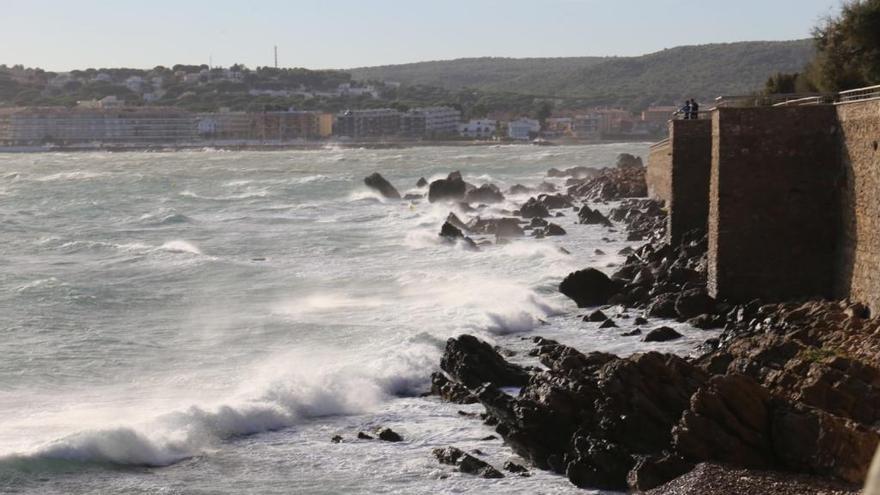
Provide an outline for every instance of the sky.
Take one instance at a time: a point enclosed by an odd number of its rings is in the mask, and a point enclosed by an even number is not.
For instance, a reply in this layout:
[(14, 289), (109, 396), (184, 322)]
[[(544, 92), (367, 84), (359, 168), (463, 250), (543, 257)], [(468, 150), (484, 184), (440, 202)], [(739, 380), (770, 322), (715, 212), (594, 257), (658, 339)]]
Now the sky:
[(839, 11), (839, 0), (342, 0), (0, 0), (0, 64), (19, 64), (56, 71), (94, 67), (150, 68), (157, 65), (196, 64), (264, 66), (273, 64), (273, 46), (278, 45), (279, 66), (317, 69), (357, 67), (476, 56), (537, 57), (603, 55), (632, 56), (683, 45), (750, 40), (783, 40), (805, 38), (821, 18)]

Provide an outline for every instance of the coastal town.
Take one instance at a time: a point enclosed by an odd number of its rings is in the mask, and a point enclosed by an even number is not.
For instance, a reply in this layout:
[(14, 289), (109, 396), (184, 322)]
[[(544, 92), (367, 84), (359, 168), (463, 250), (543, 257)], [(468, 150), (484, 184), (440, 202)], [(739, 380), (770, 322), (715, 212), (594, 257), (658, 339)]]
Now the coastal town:
[(259, 101), (271, 101), (275, 98), (333, 99), (353, 98), (361, 105), (334, 112), (320, 109), (282, 108), (267, 103), (259, 110), (238, 110), (223, 106), (207, 113), (169, 104), (169, 86), (189, 88), (175, 97), (175, 102), (195, 96), (194, 90), (208, 85), (237, 84), (246, 79), (246, 71), (238, 67), (175, 71), (164, 76), (114, 75), (107, 72), (84, 73), (74, 72), (46, 76), (38, 70), (0, 66), (0, 74), (9, 80), (25, 82), (46, 79), (41, 94), (50, 95), (72, 88), (99, 87), (105, 92), (114, 92), (103, 97), (75, 101), (74, 105), (13, 105), (0, 107), (0, 148), (51, 148), (152, 147), (291, 145), (328, 142), (430, 142), (453, 141), (526, 142), (550, 140), (570, 143), (585, 142), (650, 140), (663, 135), (666, 123), (678, 107), (671, 105), (655, 105), (638, 112), (615, 107), (551, 110), (554, 106), (548, 102), (542, 116), (525, 115), (510, 111), (490, 112), (483, 116), (468, 119), (461, 109), (450, 106), (429, 106), (408, 108), (372, 107), (382, 101), (380, 95), (396, 83), (368, 84), (342, 82), (329, 89), (321, 87), (326, 81), (309, 86), (302, 84), (293, 89), (250, 88), (247, 95)]

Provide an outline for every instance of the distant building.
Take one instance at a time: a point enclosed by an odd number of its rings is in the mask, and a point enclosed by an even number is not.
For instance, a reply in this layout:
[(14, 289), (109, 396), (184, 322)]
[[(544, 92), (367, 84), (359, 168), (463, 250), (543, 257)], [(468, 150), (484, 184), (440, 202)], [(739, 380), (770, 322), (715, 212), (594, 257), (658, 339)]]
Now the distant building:
[(197, 136), (196, 118), (190, 113), (176, 108), (137, 107), (115, 109), (99, 108), (31, 107), (0, 109), (0, 144), (11, 146), (52, 144), (71, 145), (100, 143), (111, 144), (164, 144), (186, 142), (193, 142)]
[(289, 111), (271, 111), (258, 113), (228, 112), (207, 113), (198, 115), (198, 132), (201, 137), (215, 141), (241, 141), (286, 142), (297, 140), (309, 140), (326, 138), (332, 134), (333, 114), (319, 112), (287, 110)]
[(401, 125), (401, 113), (396, 110), (384, 108), (386, 109), (354, 110), (347, 110), (337, 115), (334, 124), (334, 135), (355, 138), (393, 136), (399, 135)]
[(487, 139), (495, 136), (497, 129), (497, 121), (489, 119), (478, 119), (463, 123), (458, 125), (458, 131), (460, 136), (468, 138), (481, 139)]
[(105, 109), (119, 108), (124, 106), (124, 101), (119, 99), (114, 95), (110, 95), (98, 100), (98, 108)]
[(572, 119), (572, 125), (571, 130), (574, 137), (585, 139), (598, 139), (600, 136), (600, 131), (601, 117), (597, 114), (591, 114), (577, 115)]
[(405, 136), (414, 137), (428, 137), (432, 138), (455, 135), (458, 130), (458, 125), (461, 119), (461, 111), (450, 107), (422, 107), (412, 109), (401, 116), (401, 134)]
[(126, 88), (133, 92), (137, 93), (141, 92), (145, 82), (143, 78), (139, 76), (131, 76), (125, 80), (124, 84)]
[(508, 137), (515, 140), (527, 140), (532, 139), (537, 136), (541, 129), (540, 122), (536, 120), (527, 118), (522, 118), (508, 122)]
[(674, 112), (675, 112), (679, 109), (674, 106), (651, 106), (641, 112), (641, 121), (656, 124), (666, 125), (666, 124), (672, 117)]

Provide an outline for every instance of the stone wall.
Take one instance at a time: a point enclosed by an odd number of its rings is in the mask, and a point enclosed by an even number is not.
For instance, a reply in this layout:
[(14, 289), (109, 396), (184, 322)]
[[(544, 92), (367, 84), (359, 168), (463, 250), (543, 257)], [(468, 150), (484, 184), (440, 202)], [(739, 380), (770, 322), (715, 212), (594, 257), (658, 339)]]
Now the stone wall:
[(646, 174), (646, 179), (648, 190), (649, 198), (662, 200), (668, 205), (670, 201), (672, 193), (672, 154), (671, 143), (669, 139), (656, 143), (651, 147), (648, 159)]
[(670, 242), (678, 242), (683, 234), (694, 229), (706, 230), (708, 219), (709, 178), (711, 169), (712, 145), (712, 120), (681, 120), (673, 121), (670, 127), (670, 137), (672, 153), (671, 160), (671, 195), (667, 205), (670, 214), (668, 218), (668, 234)]
[(839, 263), (835, 281), (836, 297), (847, 297), (868, 304), (875, 313), (880, 312), (880, 151), (877, 146), (880, 139), (880, 100), (839, 104), (836, 109), (842, 137), (841, 158), (843, 173), (841, 224)]
[(802, 106), (775, 108), (722, 108), (714, 112), (712, 123), (712, 160), (709, 198), (709, 248), (708, 259), (709, 291), (713, 296), (740, 302), (760, 298), (767, 301), (792, 299), (804, 296), (831, 296), (838, 254), (835, 249), (838, 233), (841, 171), (839, 137), (836, 112), (834, 106)]

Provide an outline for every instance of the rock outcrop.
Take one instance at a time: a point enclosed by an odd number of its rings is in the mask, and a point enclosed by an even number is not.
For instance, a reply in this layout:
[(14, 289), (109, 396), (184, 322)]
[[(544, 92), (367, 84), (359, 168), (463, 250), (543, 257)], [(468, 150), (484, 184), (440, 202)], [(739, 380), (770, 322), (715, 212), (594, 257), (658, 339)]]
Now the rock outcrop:
[(379, 192), (383, 197), (391, 199), (401, 199), (401, 195), (394, 186), (378, 173), (373, 173), (365, 178), (364, 181), (365, 185)]

